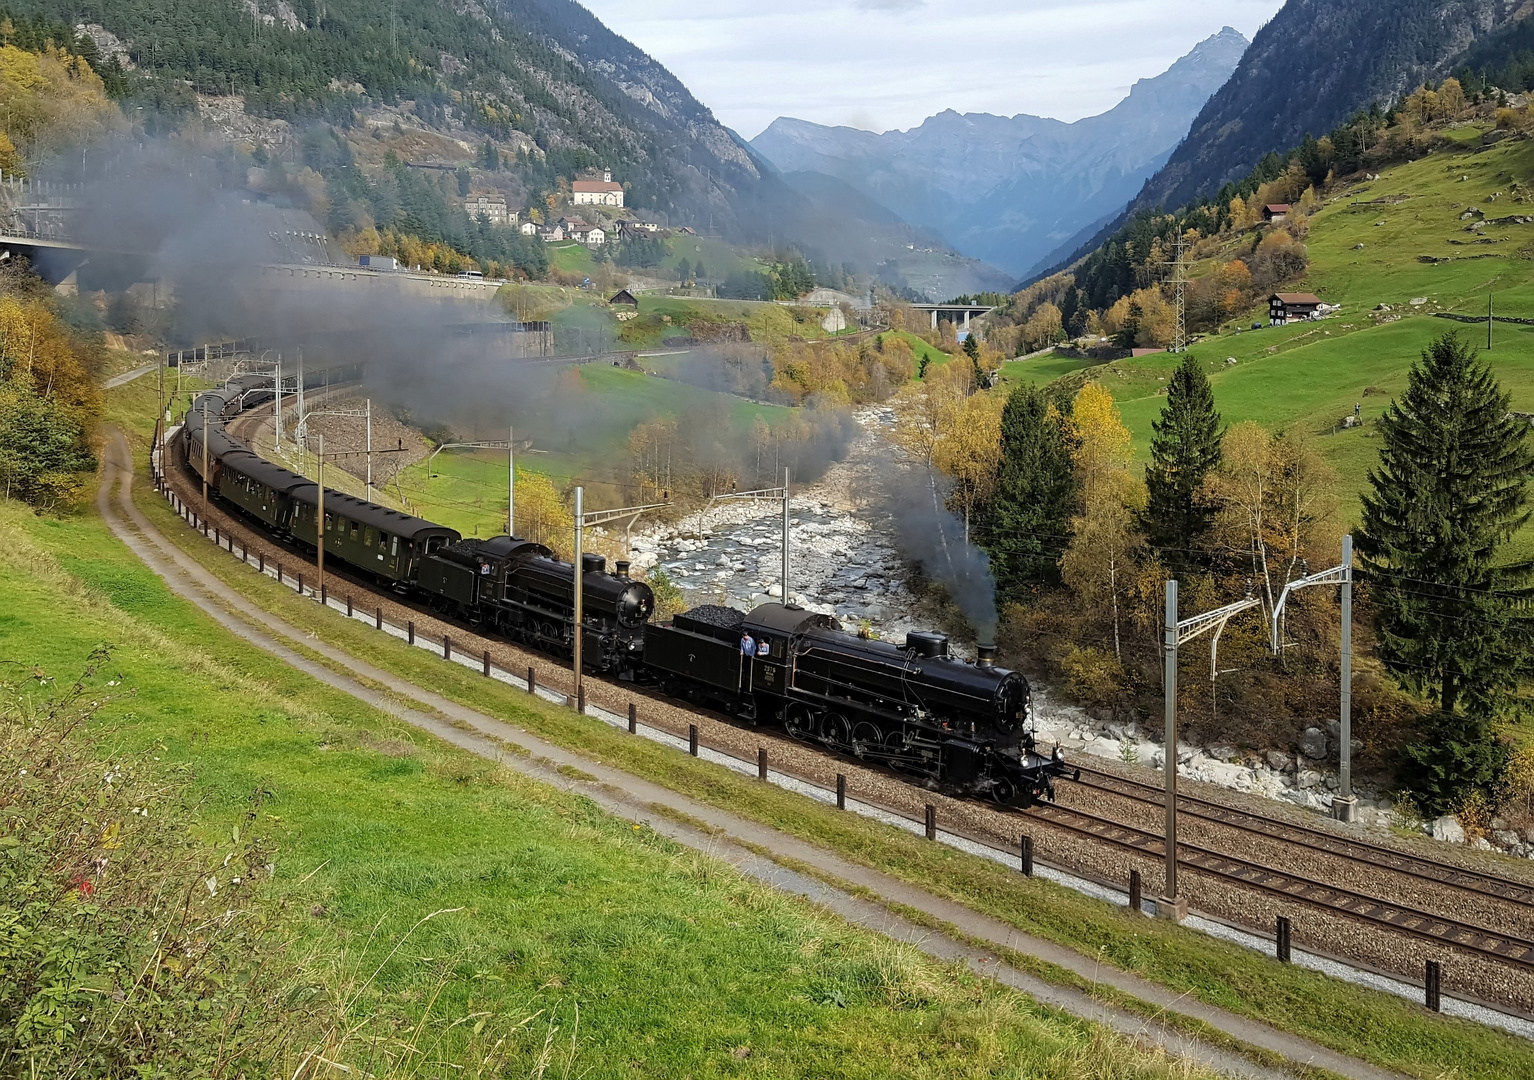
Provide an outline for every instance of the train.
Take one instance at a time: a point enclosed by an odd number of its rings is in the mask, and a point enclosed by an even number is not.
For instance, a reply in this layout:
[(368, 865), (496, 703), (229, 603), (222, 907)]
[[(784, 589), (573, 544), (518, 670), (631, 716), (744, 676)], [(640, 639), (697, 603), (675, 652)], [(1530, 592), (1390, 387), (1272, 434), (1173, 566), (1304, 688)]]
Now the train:
[(313, 553), (322, 535), (326, 559), (460, 623), (565, 660), (574, 656), (576, 573), (582, 585), (582, 666), (596, 674), (655, 687), (668, 696), (722, 712), (743, 723), (778, 727), (791, 737), (910, 776), (933, 789), (1019, 807), (1054, 797), (1054, 781), (1071, 773), (1059, 747), (1042, 751), (1033, 732), (1031, 689), (1023, 674), (996, 665), (994, 647), (982, 646), (975, 660), (957, 658), (940, 632), (912, 632), (899, 644), (848, 631), (833, 617), (790, 603), (768, 602), (748, 612), (708, 604), (657, 622), (654, 592), (619, 560), (610, 571), (602, 555), (585, 554), (579, 569), (541, 544), (519, 537), (468, 538), (431, 521), (325, 488), (323, 531), (319, 525), (320, 493), (317, 483), (260, 457), (226, 431), (226, 422), (245, 409), (273, 401), (271, 378), (252, 374), (194, 398), (179, 437), (187, 465), (221, 502), (284, 544)]

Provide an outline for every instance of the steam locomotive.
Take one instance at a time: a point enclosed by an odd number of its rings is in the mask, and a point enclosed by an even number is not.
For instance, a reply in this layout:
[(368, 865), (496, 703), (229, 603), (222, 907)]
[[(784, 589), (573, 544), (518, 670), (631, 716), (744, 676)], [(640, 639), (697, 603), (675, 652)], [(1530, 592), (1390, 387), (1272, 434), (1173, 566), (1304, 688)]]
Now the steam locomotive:
[[(836, 619), (790, 604), (766, 603), (748, 613), (717, 606), (696, 607), (664, 624), (651, 623), (656, 601), (649, 586), (632, 578), (621, 560), (610, 573), (602, 556), (587, 554), (581, 563), (583, 666), (624, 680), (656, 684), (665, 694), (724, 711), (748, 723), (780, 726), (789, 736), (913, 776), (935, 788), (1022, 806), (1053, 795), (1053, 780), (1069, 772), (1058, 748), (1041, 755), (1030, 728), (1031, 692), (1022, 674), (996, 667), (992, 647), (971, 662), (953, 657), (943, 634), (912, 632), (901, 646), (845, 632)], [(326, 488), (323, 530), (326, 558), (425, 603), (444, 616), (565, 659), (573, 655), (575, 567), (541, 544), (512, 536), (465, 540), (455, 530)], [(314, 482), (259, 457), (224, 431), (227, 418), (273, 398), (270, 379), (250, 375), (194, 399), (181, 435), (186, 462), (216, 496), (283, 542), (313, 552), (318, 535), (319, 489)]]

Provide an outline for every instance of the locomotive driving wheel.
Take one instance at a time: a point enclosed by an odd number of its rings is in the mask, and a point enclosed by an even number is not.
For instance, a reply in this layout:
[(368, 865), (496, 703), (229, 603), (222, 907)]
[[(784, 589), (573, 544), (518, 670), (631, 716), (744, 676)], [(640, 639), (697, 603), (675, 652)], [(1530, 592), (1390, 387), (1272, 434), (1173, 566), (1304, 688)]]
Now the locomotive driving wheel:
[(838, 748), (850, 748), (852, 744), (852, 725), (850, 721), (843, 713), (828, 713), (822, 721), (822, 731), (824, 740), (829, 744)]
[(1005, 777), (997, 777), (993, 782), (990, 791), (991, 798), (1000, 805), (1011, 805), (1017, 797), (1017, 789), (1011, 780)]
[(788, 706), (785, 713), (784, 722), (784, 729), (794, 740), (809, 741), (814, 737), (814, 717), (808, 706), (796, 703)]
[(885, 740), (885, 736), (877, 724), (867, 720), (857, 722), (852, 731), (851, 740), (852, 753), (859, 758), (863, 758), (868, 750), (879, 747)]

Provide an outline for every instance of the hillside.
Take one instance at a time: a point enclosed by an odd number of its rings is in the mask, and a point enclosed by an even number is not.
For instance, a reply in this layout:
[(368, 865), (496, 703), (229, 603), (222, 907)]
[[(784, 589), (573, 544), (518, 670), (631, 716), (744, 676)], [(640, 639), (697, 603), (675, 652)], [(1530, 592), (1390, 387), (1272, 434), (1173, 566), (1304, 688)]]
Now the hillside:
[[(1534, 141), (1514, 138), (1483, 147), (1481, 126), (1453, 130), (1456, 139), (1426, 158), (1380, 171), (1379, 178), (1347, 184), (1332, 192), (1311, 217), (1306, 241), (1311, 261), (1305, 276), (1286, 288), (1313, 292), (1342, 309), (1327, 320), (1209, 336), (1191, 349), (1210, 373), (1217, 408), (1226, 424), (1252, 419), (1275, 429), (1298, 427), (1315, 437), (1317, 447), (1337, 472), (1343, 521), (1357, 520), (1357, 497), (1379, 448), (1371, 424), (1403, 388), (1412, 362), (1434, 337), (1457, 328), (1484, 349), (1485, 324), (1465, 325), (1435, 316), (1437, 312), (1484, 318), (1489, 291), (1499, 316), (1534, 319), (1534, 224), (1527, 221), (1529, 196), (1513, 185), (1534, 172)], [(1009, 376), (1064, 375), (1067, 382), (1098, 378), (1117, 398), (1141, 460), (1148, 460), (1152, 421), (1162, 410), (1165, 382), (1179, 358), (1163, 353), (1082, 369), (1051, 358), (1010, 366)], [(1484, 354), (1518, 410), (1534, 411), (1534, 327), (1499, 322), (1491, 352)], [(1251, 246), (1245, 236), (1195, 266), (1193, 276), (1206, 274), (1215, 263)], [(1266, 297), (1257, 297), (1253, 308), (1231, 320), (1239, 327), (1266, 318)], [(1355, 429), (1340, 426), (1358, 405), (1363, 424)], [(1534, 548), (1534, 536), (1524, 536), (1523, 547)]]
[(1132, 202), (1130, 210), (1180, 207), (1245, 175), (1265, 154), (1297, 145), (1309, 134), (1319, 135), (1375, 103), (1387, 107), (1425, 81), (1436, 81), (1458, 70), (1460, 59), (1477, 40), (1528, 15), (1530, 7), (1526, 0), (1290, 0), (1258, 33), (1230, 79), (1197, 114), (1186, 139)]
[(689, 221), (709, 221), (730, 237), (755, 238), (765, 220), (801, 209), (803, 201), (759, 168), (748, 152), (669, 71), (568, 0), (537, 0), (531, 3), (391, 4), (386, 13), (362, 0), (227, 3), (223, 0), (183, 0), (168, 21), (166, 7), (146, 0), (91, 0), (67, 5), (55, 0), (18, 0), (13, 13), (99, 25), (106, 52), (119, 51), (132, 64), (128, 93), (176, 113), (196, 107), (188, 90), (223, 99), (222, 115), (237, 114), (230, 126), (261, 132), (262, 121), (305, 122), (323, 119), (350, 126), (359, 111), (381, 108), (474, 146), (492, 137), (513, 160), (531, 158), (568, 177), (581, 168), (611, 167), (629, 187), (629, 202)]
[(779, 117), (751, 145), (786, 173), (817, 173), (836, 178), (914, 225), (934, 231), (964, 253), (1024, 276), (1083, 230), (1118, 212), (1187, 132), (1189, 123), (1235, 68), (1248, 44), (1239, 32), (1228, 28), (1203, 42), (1159, 77), (1137, 81), (1128, 96), (1111, 111), (1072, 123), (1021, 114), (1010, 117), (944, 111), (910, 130), (875, 133)]

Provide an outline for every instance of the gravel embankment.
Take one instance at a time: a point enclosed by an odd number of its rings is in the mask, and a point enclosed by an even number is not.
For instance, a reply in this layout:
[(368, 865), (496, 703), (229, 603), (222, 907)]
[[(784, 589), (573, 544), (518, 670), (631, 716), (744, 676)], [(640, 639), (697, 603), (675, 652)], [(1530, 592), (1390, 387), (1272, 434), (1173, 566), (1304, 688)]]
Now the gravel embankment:
[[(1132, 867), (1141, 870), (1145, 897), (1155, 897), (1163, 886), (1162, 860), (1074, 834), (1032, 817), (972, 800), (951, 799), (910, 782), (798, 743), (767, 729), (747, 729), (658, 697), (640, 687), (592, 678), (585, 680), (587, 701), (620, 714), (634, 701), (644, 722), (685, 738), (690, 724), (698, 724), (701, 743), (754, 762), (759, 747), (767, 746), (773, 767), (831, 787), (838, 772), (847, 776), (849, 798), (866, 799), (920, 820), (926, 803), (937, 806), (939, 827), (956, 829), (1013, 851), (1023, 830), (1034, 836), (1036, 858), (1065, 870), (1123, 888)], [(1271, 928), (1280, 914), (1291, 918), (1296, 946), (1419, 980), (1425, 959), (1443, 961), (1445, 991), (1534, 1013), (1534, 976), (1527, 970), (1485, 959), (1222, 880), (1185, 866), (1181, 871), (1184, 893), (1201, 913), (1251, 928)], [(1526, 935), (1530, 917), (1447, 888), (1436, 889), (1397, 874), (1184, 818), (1181, 827), (1184, 841), (1446, 917)], [(547, 657), (441, 620), (392, 593), (341, 578), (330, 570), (331, 596), (356, 595), (359, 607), (382, 607), (385, 618), (399, 625), (414, 620), (418, 634), (436, 640), (451, 634), (456, 650), (480, 655), (487, 649), (495, 666), (520, 674), (533, 667), (539, 685), (566, 693), (572, 688), (569, 669)], [(1159, 833), (1159, 810), (1062, 781), (1058, 786), (1061, 803)], [(206, 519), (239, 546), (292, 569), (313, 573), (313, 564), (294, 550), (275, 543), (212, 503)], [(171, 486), (190, 507), (200, 505), (200, 485), (173, 460)], [(1281, 819), (1245, 803), (1224, 789), (1189, 785), (1188, 792)]]

